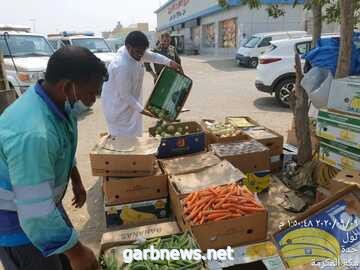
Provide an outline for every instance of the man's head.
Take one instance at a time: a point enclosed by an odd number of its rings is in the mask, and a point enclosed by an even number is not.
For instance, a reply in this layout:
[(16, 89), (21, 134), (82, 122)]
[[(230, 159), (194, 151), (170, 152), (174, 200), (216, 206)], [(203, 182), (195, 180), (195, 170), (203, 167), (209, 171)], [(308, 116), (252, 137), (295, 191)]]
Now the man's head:
[(167, 32), (163, 33), (161, 35), (160, 43), (162, 48), (164, 49), (168, 49), (168, 48), (170, 45), (171, 41), (171, 37), (169, 33)]
[(52, 86), (52, 88), (56, 90), (58, 96), (64, 100), (62, 101), (68, 100), (72, 104), (79, 100), (84, 104), (89, 107), (96, 101), (96, 95), (100, 94), (103, 82), (107, 80), (108, 76), (107, 70), (105, 64), (86, 48), (71, 46), (65, 46), (58, 50), (50, 57), (45, 75), (45, 83)]
[(125, 45), (131, 57), (135, 59), (136, 61), (140, 61), (149, 45), (149, 43), (148, 39), (145, 34), (140, 31), (134, 31), (130, 33), (126, 37), (125, 41)]

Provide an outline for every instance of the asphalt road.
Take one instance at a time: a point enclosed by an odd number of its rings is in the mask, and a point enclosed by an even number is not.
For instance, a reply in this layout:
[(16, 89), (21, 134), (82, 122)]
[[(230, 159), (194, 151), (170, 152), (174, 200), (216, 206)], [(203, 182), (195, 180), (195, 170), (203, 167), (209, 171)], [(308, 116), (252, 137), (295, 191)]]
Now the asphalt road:
[[(249, 116), (266, 126), (285, 136), (290, 126), (292, 118), (290, 111), (279, 106), (273, 97), (267, 94), (257, 91), (254, 85), (256, 70), (238, 67), (234, 60), (211, 59), (197, 56), (195, 57), (183, 57), (184, 72), (193, 79), (194, 83), (191, 94), (185, 106), (192, 111), (182, 114), (182, 120), (191, 120), (210, 119), (221, 120), (226, 116)], [(70, 185), (63, 203), (75, 228), (79, 231), (82, 241), (98, 252), (102, 233), (106, 231), (104, 221), (103, 205), (100, 179), (91, 175), (89, 153), (97, 141), (100, 133), (106, 132), (106, 125), (102, 113), (99, 99), (94, 106), (92, 112), (79, 122), (79, 138), (77, 156), (77, 163), (87, 191), (87, 204), (81, 209), (74, 209), (71, 205), (72, 192)], [(144, 98), (148, 97), (153, 85), (152, 78), (146, 73), (144, 83)], [(145, 118), (145, 128), (152, 125), (156, 122), (149, 118)]]

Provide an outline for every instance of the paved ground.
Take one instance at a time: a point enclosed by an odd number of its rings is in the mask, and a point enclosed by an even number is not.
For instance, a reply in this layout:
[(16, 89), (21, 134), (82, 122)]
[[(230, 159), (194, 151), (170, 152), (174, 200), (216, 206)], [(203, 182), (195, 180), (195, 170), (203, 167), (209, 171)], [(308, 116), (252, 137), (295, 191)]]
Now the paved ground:
[[(192, 110), (182, 116), (183, 120), (204, 118), (220, 120), (229, 115), (248, 115), (262, 124), (275, 130), (285, 136), (292, 118), (290, 111), (278, 106), (274, 98), (258, 91), (254, 88), (255, 70), (237, 67), (233, 60), (206, 59), (199, 57), (183, 57), (183, 63), (186, 74), (192, 78), (194, 82), (192, 93), (185, 107)], [(91, 175), (89, 156), (90, 151), (97, 141), (100, 133), (107, 132), (99, 100), (95, 105), (92, 113), (79, 122), (79, 143), (77, 155), (78, 166), (88, 193), (86, 206), (79, 210), (72, 207), (70, 201), (72, 197), (71, 187), (69, 187), (64, 204), (75, 227), (80, 232), (81, 240), (96, 251), (98, 250), (102, 234), (105, 230), (100, 181)], [(144, 96), (147, 97), (152, 87), (152, 81), (149, 75), (145, 75)], [(154, 121), (148, 118), (144, 121), (147, 127), (152, 125)]]

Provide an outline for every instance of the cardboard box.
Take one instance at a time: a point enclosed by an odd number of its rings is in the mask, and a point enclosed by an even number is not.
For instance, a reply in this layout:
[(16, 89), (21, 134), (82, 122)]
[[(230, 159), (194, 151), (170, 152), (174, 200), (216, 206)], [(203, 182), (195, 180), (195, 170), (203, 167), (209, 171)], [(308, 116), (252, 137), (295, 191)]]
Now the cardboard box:
[[(187, 228), (191, 231), (201, 250), (226, 248), (228, 246), (235, 247), (241, 245), (265, 240), (267, 237), (268, 215), (267, 211), (259, 212), (236, 218), (224, 220), (208, 222), (203, 224), (195, 225), (185, 222)], [(181, 210), (183, 214), (183, 209), (181, 209)]]
[(240, 169), (242, 172), (247, 173), (270, 170), (270, 150), (264, 146), (260, 143), (254, 140), (248, 141), (241, 141), (233, 143), (225, 144), (212, 144), (211, 148), (215, 153), (219, 157), (228, 161), (233, 164), (236, 168)]
[(245, 134), (242, 130), (238, 129), (238, 134), (233, 136), (226, 137), (222, 137), (218, 135), (215, 134), (209, 130), (207, 122), (208, 123), (214, 123), (217, 121), (208, 119), (203, 119), (202, 121), (201, 119), (201, 124), (205, 132), (206, 136), (206, 145), (207, 147), (212, 144), (217, 143), (229, 143), (242, 140), (249, 140), (250, 138), (249, 136)]
[(332, 83), (329, 95), (328, 104), (328, 108), (351, 114), (360, 115), (360, 76), (351, 76), (346, 78), (338, 79), (334, 80)]
[(154, 174), (154, 167), (156, 163), (156, 155), (158, 146), (160, 142), (156, 139), (143, 137), (139, 138), (132, 138), (128, 140), (136, 140), (131, 142), (124, 139), (124, 145), (120, 147), (128, 148), (123, 151), (119, 151), (109, 150), (113, 147), (111, 144), (111, 140), (116, 140), (115, 142), (121, 142), (120, 140), (107, 135), (107, 136), (101, 138), (99, 143), (94, 147), (90, 154), (90, 159), (93, 176), (105, 176), (128, 177), (135, 177), (148, 176)]
[(321, 138), (320, 145), (320, 149), (319, 160), (323, 162), (340, 170), (360, 170), (360, 150), (352, 147), (341, 144), (336, 142), (330, 141)]
[[(179, 123), (170, 124), (176, 128), (182, 128), (184, 131), (186, 127), (188, 127), (187, 131), (190, 135), (176, 136), (165, 138), (161, 138), (161, 143), (159, 147), (157, 157), (160, 158), (168, 158), (176, 156), (181, 155), (191, 154), (204, 151), (205, 147), (205, 134), (202, 128), (198, 123), (194, 122), (183, 122)], [(149, 129), (150, 136), (156, 136), (156, 128), (154, 127)]]
[(251, 127), (260, 126), (260, 125), (258, 122), (251, 118), (247, 116), (229, 116), (225, 118), (225, 121), (232, 124), (234, 126), (241, 129), (246, 129)]
[(103, 188), (105, 200), (108, 204), (122, 204), (163, 198), (168, 196), (168, 177), (161, 170), (158, 165), (155, 169), (155, 173), (151, 176), (132, 178), (126, 178), (108, 177), (110, 176), (103, 177)]
[(355, 186), (349, 186), (315, 205), (303, 214), (293, 220), (285, 221), (279, 221), (282, 229), (275, 233), (273, 237), (283, 259), (286, 263), (288, 267), (312, 266), (321, 266), (322, 263), (335, 263), (335, 264), (347, 262), (355, 265), (359, 263), (360, 253), (360, 238), (358, 236), (360, 229), (360, 189)]
[(184, 156), (176, 158), (160, 160), (160, 164), (162, 168), (167, 175), (176, 175), (192, 173), (201, 171), (207, 168), (213, 167), (222, 161), (212, 152), (203, 152), (203, 153)]
[(107, 232), (102, 235), (101, 244), (100, 254), (102, 255), (105, 251), (112, 247), (132, 244), (140, 238), (150, 239), (151, 238), (159, 237), (176, 234), (180, 233), (180, 230), (176, 222), (165, 222), (161, 223), (143, 226), (132, 228), (125, 229), (109, 232)]
[(180, 227), (184, 230), (186, 229), (186, 225), (183, 216), (182, 211), (181, 200), (188, 194), (192, 192), (207, 188), (207, 187), (220, 185), (237, 182), (245, 178), (244, 174), (227, 161), (223, 161), (216, 165), (198, 172), (180, 175), (175, 175), (169, 176), (169, 189), (170, 199), (172, 210), (175, 215), (177, 220)]
[(344, 171), (340, 171), (334, 178), (334, 182), (335, 181), (351, 185), (357, 185), (360, 189), (360, 172), (355, 170), (342, 170)]
[(259, 126), (260, 127), (254, 127), (243, 130), (245, 134), (261, 143), (265, 146), (270, 149), (270, 153), (271, 157), (276, 156), (280, 156), (282, 153), (284, 141), (283, 136), (276, 132), (268, 128), (263, 127)]
[[(145, 108), (154, 114), (157, 118), (164, 119), (168, 121), (173, 121), (177, 118), (183, 107), (190, 93), (193, 84), (191, 79), (185, 75), (167, 67), (165, 67), (162, 71), (158, 78), (156, 82), (153, 90), (146, 104)], [(162, 116), (157, 115), (155, 109), (161, 109), (169, 113)]]
[(235, 260), (227, 260), (223, 261), (219, 260), (212, 260), (206, 261), (207, 270), (237, 269), (246, 270), (262, 269), (271, 270), (284, 270), (286, 269), (279, 254), (278, 253), (275, 245), (271, 241), (267, 241), (249, 245), (237, 247), (232, 247), (234, 251), (233, 256)]
[(169, 217), (170, 216), (170, 212), (167, 198), (161, 198), (163, 199), (158, 199), (147, 201), (123, 204), (112, 205), (104, 203), (106, 222), (107, 227), (118, 226), (128, 227), (131, 226), (138, 226), (151, 223), (158, 222)]
[(352, 147), (360, 149), (360, 117), (353, 116), (329, 111), (325, 110), (320, 110), (318, 115), (316, 133), (318, 137), (324, 138), (331, 141), (335, 141)]
[(327, 186), (323, 187), (324, 186), (319, 186), (317, 187), (316, 196), (316, 203), (318, 203), (332, 196), (341, 190), (342, 190), (349, 186), (349, 184), (344, 183), (333, 180)]

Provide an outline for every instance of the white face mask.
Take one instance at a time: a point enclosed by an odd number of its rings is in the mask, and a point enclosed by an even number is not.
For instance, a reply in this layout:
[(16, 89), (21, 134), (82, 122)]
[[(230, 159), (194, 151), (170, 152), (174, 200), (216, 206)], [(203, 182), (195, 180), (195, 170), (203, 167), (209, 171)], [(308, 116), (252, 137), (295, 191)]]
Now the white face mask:
[(73, 83), (73, 92), (75, 99), (75, 101), (72, 105), (67, 97), (65, 104), (65, 111), (69, 114), (71, 114), (77, 117), (78, 117), (82, 114), (90, 109), (91, 108), (87, 106), (79, 99), (77, 97), (75, 89), (75, 83)]

